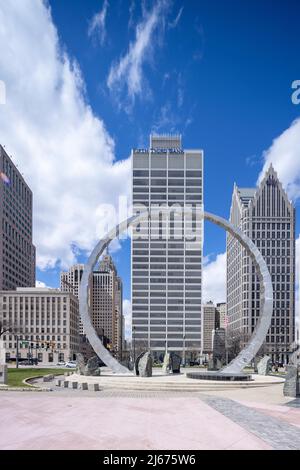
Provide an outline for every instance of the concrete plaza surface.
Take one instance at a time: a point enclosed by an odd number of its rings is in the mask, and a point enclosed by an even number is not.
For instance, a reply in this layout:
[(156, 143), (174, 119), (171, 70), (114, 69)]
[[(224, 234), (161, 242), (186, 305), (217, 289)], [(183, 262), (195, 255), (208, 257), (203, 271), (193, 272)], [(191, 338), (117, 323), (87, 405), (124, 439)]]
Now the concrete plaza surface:
[(200, 449), (204, 450), (223, 449), (233, 450), (244, 449), (300, 449), (300, 405), (299, 400), (284, 398), (282, 394), (282, 384), (277, 384), (265, 388), (243, 389), (204, 393), (156, 392), (109, 390), (94, 392), (63, 389), (50, 392), (0, 392), (0, 449), (103, 449), (114, 450), (123, 449), (168, 450)]

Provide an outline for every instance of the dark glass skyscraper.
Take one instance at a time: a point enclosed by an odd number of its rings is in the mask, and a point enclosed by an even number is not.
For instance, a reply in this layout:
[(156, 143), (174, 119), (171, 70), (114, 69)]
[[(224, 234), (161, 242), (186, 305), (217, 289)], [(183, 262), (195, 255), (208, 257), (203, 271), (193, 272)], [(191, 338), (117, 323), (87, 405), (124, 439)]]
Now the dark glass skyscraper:
[(32, 192), (23, 177), (6, 152), (4, 148), (0, 145), (0, 238), (0, 290), (11, 290), (17, 287), (35, 287), (35, 248), (32, 242)]

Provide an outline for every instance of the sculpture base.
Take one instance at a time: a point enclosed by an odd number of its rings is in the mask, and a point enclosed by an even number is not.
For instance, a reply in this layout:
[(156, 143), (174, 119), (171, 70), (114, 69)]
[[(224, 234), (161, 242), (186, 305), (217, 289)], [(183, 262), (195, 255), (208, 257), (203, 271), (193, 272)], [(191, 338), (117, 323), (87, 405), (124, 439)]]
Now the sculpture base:
[(217, 372), (213, 371), (210, 371), (206, 372), (191, 372), (186, 374), (187, 378), (195, 379), (200, 380), (224, 381), (248, 381), (252, 380), (252, 376), (250, 374), (238, 373), (223, 373), (219, 371)]

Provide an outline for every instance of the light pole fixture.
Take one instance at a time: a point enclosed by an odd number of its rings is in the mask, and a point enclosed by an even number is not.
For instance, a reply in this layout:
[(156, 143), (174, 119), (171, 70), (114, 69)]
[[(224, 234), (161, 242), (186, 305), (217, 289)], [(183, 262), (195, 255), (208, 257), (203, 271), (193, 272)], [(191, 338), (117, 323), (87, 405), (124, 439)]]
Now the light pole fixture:
[(133, 358), (134, 368), (135, 366), (136, 355), (135, 342), (135, 333), (136, 327), (134, 326), (132, 327), (132, 331), (133, 335), (132, 333), (133, 339), (132, 337), (133, 341)]
[(19, 337), (16, 333), (15, 337), (16, 341), (16, 368), (20, 367), (19, 366)]
[(186, 365), (186, 357), (185, 344), (185, 340), (186, 336), (184, 333), (183, 338), (183, 367), (187, 366)]

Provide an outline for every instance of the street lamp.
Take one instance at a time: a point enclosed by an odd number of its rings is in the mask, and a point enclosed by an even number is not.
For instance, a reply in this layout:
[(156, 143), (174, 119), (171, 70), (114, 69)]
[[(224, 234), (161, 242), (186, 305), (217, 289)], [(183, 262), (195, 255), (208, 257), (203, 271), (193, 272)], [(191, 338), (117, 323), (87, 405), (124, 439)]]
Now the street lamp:
[(186, 337), (184, 333), (183, 338), (183, 367), (185, 367), (186, 363), (186, 358), (185, 343), (185, 339)]
[(134, 325), (132, 329), (133, 331), (133, 339), (132, 337), (133, 341), (133, 357), (134, 367), (135, 365), (135, 331), (136, 327)]
[(20, 367), (19, 366), (19, 339), (20, 339), (18, 335), (16, 334), (15, 333), (16, 345), (16, 368)]

